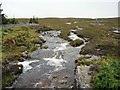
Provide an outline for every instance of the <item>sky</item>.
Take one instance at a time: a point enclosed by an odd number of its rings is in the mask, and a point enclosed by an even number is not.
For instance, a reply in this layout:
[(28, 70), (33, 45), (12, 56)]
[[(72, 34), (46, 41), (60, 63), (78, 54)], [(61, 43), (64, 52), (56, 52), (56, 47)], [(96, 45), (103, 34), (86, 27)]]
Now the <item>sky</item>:
[(29, 18), (34, 16), (37, 17), (41, 18), (50, 17), (58, 17), (62, 18), (67, 17), (84, 18), (100, 18), (117, 17), (118, 15), (118, 1), (120, 0), (0, 0), (0, 3), (2, 3), (3, 14), (4, 12), (8, 17), (13, 18), (13, 17), (18, 18)]

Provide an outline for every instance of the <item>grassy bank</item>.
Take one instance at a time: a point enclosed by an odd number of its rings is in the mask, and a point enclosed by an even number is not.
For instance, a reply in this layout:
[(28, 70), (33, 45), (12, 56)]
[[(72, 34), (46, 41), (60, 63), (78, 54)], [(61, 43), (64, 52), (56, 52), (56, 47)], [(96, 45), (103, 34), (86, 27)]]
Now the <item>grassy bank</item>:
[(88, 43), (87, 44), (82, 50), (81, 54), (92, 54), (96, 55), (115, 56), (119, 56), (118, 54), (120, 51), (120, 49), (118, 47), (120, 39), (119, 40), (120, 34), (112, 32), (115, 30), (114, 27), (118, 28), (117, 27), (117, 18), (115, 19), (101, 19), (101, 20), (103, 24), (104, 25), (94, 25), (87, 27), (84, 28), (84, 30), (80, 30), (75, 33), (80, 37), (89, 39), (87, 40), (90, 42)]
[[(76, 64), (79, 65), (84, 65), (91, 66), (89, 74), (90, 74), (94, 77), (92, 77), (93, 88), (113, 88), (117, 89), (119, 86), (120, 81), (119, 76), (119, 67), (120, 61), (119, 63), (120, 55), (119, 43), (120, 41), (120, 34), (118, 33), (112, 32), (116, 29), (114, 28), (119, 28), (118, 25), (118, 18), (109, 18), (103, 19), (105, 18), (97, 19), (63, 19), (65, 18), (59, 19), (54, 19), (50, 18), (52, 19), (41, 19), (39, 22), (47, 26), (57, 29), (61, 30), (61, 32), (60, 37), (71, 42), (76, 46), (76, 43), (75, 43), (68, 38), (68, 37), (70, 33), (70, 29), (77, 29), (76, 26), (77, 26), (84, 29), (82, 30), (78, 30), (75, 32), (78, 36), (83, 38), (88, 42), (84, 48), (81, 49), (83, 50), (79, 53), (84, 55), (88, 54), (93, 55), (103, 56), (105, 57), (98, 60), (86, 60), (90, 57), (85, 57), (79, 58)], [(72, 23), (70, 24), (66, 24), (66, 22)], [(73, 23), (76, 22), (78, 23)]]
[(84, 56), (83, 58), (79, 58), (76, 62), (77, 65), (82, 66), (80, 65), (85, 65), (90, 66), (89, 75), (92, 75), (92, 79), (91, 81), (92, 87), (98, 89), (98, 88), (100, 89), (107, 88), (107, 89), (109, 88), (118, 89), (119, 86), (120, 88), (119, 82), (120, 84), (120, 70), (119, 72), (120, 66), (120, 62), (118, 58), (109, 57), (105, 57), (97, 60), (86, 60), (87, 56), (86, 59)]
[[(39, 19), (38, 23), (41, 24), (42, 27), (37, 26), (35, 27), (17, 27), (9, 28), (1, 30), (3, 34), (3, 40), (4, 41), (0, 42), (3, 46), (2, 55), (3, 60), (3, 64), (6, 64), (10, 62), (15, 62), (19, 61), (19, 57), (21, 57), (21, 53), (25, 51), (31, 52), (37, 48), (35, 44), (39, 43), (43, 44), (44, 40), (38, 37), (40, 31), (56, 30), (60, 30), (61, 32), (59, 36), (60, 37), (64, 39), (69, 41), (71, 45), (76, 47), (77, 46), (81, 45), (83, 42), (79, 41), (72, 41), (68, 36), (70, 35), (70, 31), (71, 29), (75, 29), (78, 30), (74, 33), (78, 34), (76, 35), (83, 38), (87, 42), (88, 42), (85, 47), (83, 47), (81, 52), (79, 53), (85, 55), (87, 54), (100, 56), (104, 56), (105, 57), (98, 60), (86, 60), (90, 57), (83, 57), (79, 58), (76, 62), (77, 65), (84, 65), (91, 66), (92, 71), (89, 73), (93, 75), (92, 81), (94, 89), (95, 88), (116, 88), (119, 86), (118, 84), (120, 80), (119, 79), (119, 72), (118, 70), (120, 62), (119, 63), (120, 55), (120, 48), (118, 47), (120, 43), (120, 33), (118, 33), (112, 32), (116, 29), (114, 28), (118, 28), (118, 19), (116, 18), (98, 19), (94, 19), (74, 18), (42, 18), (44, 19)], [(19, 22), (24, 23), (28, 23), (29, 19), (18, 19)], [(12, 55), (15, 55), (15, 59), (9, 59), (9, 60), (6, 58), (9, 54), (10, 56), (12, 51)], [(8, 79), (12, 79), (11, 76), (11, 74), (9, 74)], [(5, 80), (5, 84), (7, 82), (5, 77), (5, 79), (2, 80)], [(81, 28), (84, 30), (79, 30), (79, 28)], [(95, 66), (97, 65), (99, 67), (94, 67), (95, 64)]]
[(64, 38), (63, 39), (68, 41), (72, 41), (68, 36), (70, 35), (70, 31), (68, 30), (61, 30), (61, 32), (59, 36), (60, 38)]
[(120, 81), (120, 70), (119, 72), (120, 66), (120, 61), (117, 59), (112, 58), (108, 58), (105, 60), (106, 62), (100, 65), (98, 71), (94, 72), (95, 74), (92, 78), (94, 84), (93, 87), (96, 88), (109, 88), (118, 89), (119, 86), (120, 88), (120, 83), (119, 85)]
[[(2, 36), (3, 34), (2, 38), (3, 37), (1, 44), (2, 42), (2, 58), (3, 58), (12, 53), (13, 54), (19, 55), (20, 53), (25, 51), (26, 50), (29, 52), (34, 50), (38, 47), (36, 47), (34, 42), (37, 41), (43, 42), (43, 39), (41, 38), (39, 38), (39, 33), (36, 32), (36, 30), (29, 27), (14, 27), (12, 28), (7, 28), (2, 30)], [(4, 60), (3, 61), (4, 63)]]
[(2, 71), (3, 69), (2, 76), (2, 84), (3, 88), (7, 86), (10, 86), (12, 83), (22, 71), (22, 66), (19, 65), (9, 64), (13, 62), (24, 61), (22, 60), (24, 57), (22, 55), (23, 52), (28, 51), (26, 52), (31, 52), (35, 50), (36, 49), (37, 49), (36, 43), (37, 44), (41, 44), (42, 47), (42, 45), (45, 41), (41, 38), (39, 36), (40, 33), (38, 33), (37, 28), (33, 26), (29, 27), (21, 26), (20, 27), (16, 27), (6, 28), (1, 30), (2, 36), (2, 42), (0, 42), (2, 45), (2, 50), (1, 54), (2, 62)]

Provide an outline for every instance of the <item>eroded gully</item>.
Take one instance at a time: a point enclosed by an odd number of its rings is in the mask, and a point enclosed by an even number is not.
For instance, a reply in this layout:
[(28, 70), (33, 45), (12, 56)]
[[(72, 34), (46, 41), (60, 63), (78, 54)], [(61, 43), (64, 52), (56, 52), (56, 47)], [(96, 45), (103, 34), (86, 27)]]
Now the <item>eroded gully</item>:
[(42, 32), (42, 34), (43, 35), (39, 36), (46, 40), (46, 43), (43, 45), (47, 45), (49, 47), (46, 49), (41, 49), (39, 48), (35, 51), (29, 54), (31, 57), (31, 59), (23, 62), (19, 62), (19, 64), (23, 64), (23, 72), (13, 84), (12, 87), (15, 88), (75, 88), (76, 86), (76, 80), (75, 69), (76, 65), (75, 64), (75, 60), (80, 56), (79, 52), (80, 52), (82, 47), (84, 47), (86, 43), (83, 39), (78, 37), (73, 33), (71, 32), (70, 36), (68, 37), (74, 40), (76, 39), (80, 39), (84, 41), (84, 42), (85, 43), (78, 47), (73, 47), (69, 45), (69, 42), (62, 39), (57, 36), (60, 34), (60, 31), (48, 31), (46, 32)]

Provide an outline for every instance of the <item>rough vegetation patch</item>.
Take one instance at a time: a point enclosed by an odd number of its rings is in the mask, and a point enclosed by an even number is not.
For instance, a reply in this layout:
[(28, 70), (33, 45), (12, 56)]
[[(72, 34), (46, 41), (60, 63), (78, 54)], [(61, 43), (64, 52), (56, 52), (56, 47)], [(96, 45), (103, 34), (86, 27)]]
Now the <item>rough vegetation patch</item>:
[(120, 72), (119, 70), (120, 68), (120, 61), (118, 60), (114, 60), (116, 59), (109, 60), (109, 57), (108, 60), (106, 63), (100, 65), (98, 70), (95, 74), (92, 79), (94, 84), (93, 87), (96, 88), (111, 88), (118, 89), (116, 88), (120, 87), (120, 83), (119, 85), (120, 81), (120, 74), (119, 76)]
[(42, 45), (45, 41), (41, 38), (39, 37), (39, 33), (36, 32), (36, 27), (27, 27), (23, 26), (21, 27), (15, 27), (2, 29), (2, 33), (3, 35), (1, 45), (2, 43), (2, 57), (1, 55), (2, 61), (2, 82), (3, 88), (7, 86), (10, 86), (20, 73), (22, 73), (22, 64), (21, 66), (16, 64), (18, 61), (24, 61), (24, 58), (29, 58), (26, 53), (23, 54), (23, 52), (27, 52), (27, 53), (33, 51), (37, 49), (36, 43), (37, 44), (39, 44), (39, 46), (43, 46)]
[(70, 35), (70, 31), (68, 30), (61, 30), (61, 32), (59, 36), (60, 38), (64, 38), (63, 39), (68, 41), (72, 41), (68, 36)]
[(74, 47), (76, 47), (82, 45), (84, 42), (81, 40), (77, 39), (75, 40), (70, 42), (70, 45)]

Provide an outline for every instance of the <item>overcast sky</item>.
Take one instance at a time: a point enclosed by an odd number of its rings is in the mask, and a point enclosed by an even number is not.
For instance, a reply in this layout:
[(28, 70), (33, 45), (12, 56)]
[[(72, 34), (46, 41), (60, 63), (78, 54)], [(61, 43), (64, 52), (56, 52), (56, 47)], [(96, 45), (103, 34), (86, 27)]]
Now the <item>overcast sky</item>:
[(72, 17), (89, 18), (98, 18), (117, 17), (118, 15), (118, 1), (120, 0), (0, 0), (1, 4), (2, 2), (2, 7), (4, 11), (3, 13), (4, 13), (9, 17), (23, 18), (35, 16), (40, 18), (47, 17)]

